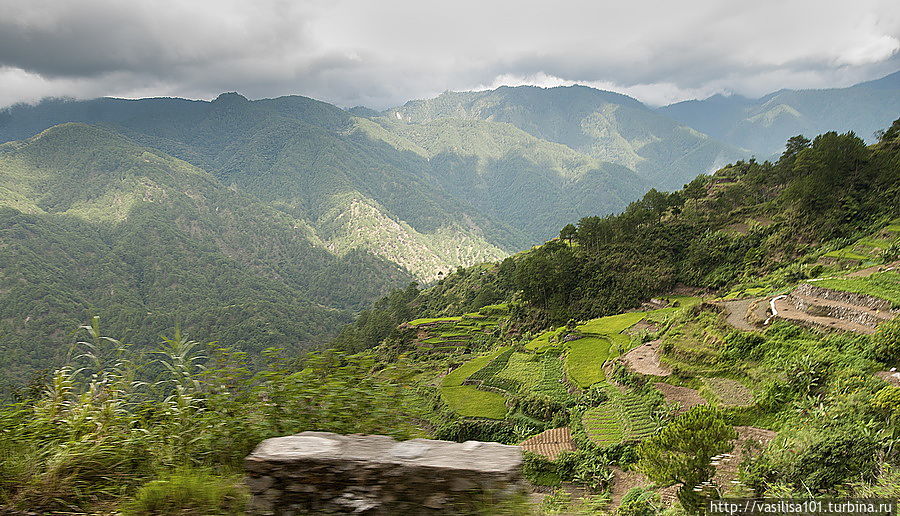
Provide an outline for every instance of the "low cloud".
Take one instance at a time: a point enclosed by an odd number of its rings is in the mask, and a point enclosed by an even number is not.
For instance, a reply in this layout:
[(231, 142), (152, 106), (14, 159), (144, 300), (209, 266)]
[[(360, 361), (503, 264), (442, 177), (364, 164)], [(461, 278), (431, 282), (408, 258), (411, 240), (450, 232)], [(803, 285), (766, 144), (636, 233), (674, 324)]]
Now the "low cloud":
[(83, 0), (64, 2), (49, 0), (0, 0), (3, 16), (0, 20), (0, 106), (50, 96), (180, 96), (208, 99), (223, 91), (239, 91), (252, 98), (299, 93), (345, 106), (360, 105), (383, 108), (450, 90), (465, 90), (523, 84), (550, 86), (578, 83), (625, 93), (655, 105), (726, 92), (756, 97), (776, 89), (845, 86), (900, 70), (900, 4), (894, 1), (821, 2), (809, 0), (736, 3), (708, 0), (669, 2), (643, 0), (614, 4), (584, 0), (551, 5), (545, 2), (517, 1), (432, 3), (395, 0), (313, 0), (309, 1), (165, 0)]

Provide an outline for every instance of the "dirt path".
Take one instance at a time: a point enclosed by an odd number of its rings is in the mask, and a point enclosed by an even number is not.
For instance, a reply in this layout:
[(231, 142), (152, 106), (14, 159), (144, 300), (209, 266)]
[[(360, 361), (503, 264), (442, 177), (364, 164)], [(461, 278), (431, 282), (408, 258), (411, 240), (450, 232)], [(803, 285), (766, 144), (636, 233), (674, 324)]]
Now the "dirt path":
[(610, 491), (611, 503), (611, 507), (618, 507), (621, 503), (622, 499), (627, 492), (633, 488), (646, 486), (651, 483), (644, 475), (636, 471), (625, 471), (618, 467), (612, 465), (611, 469), (613, 473), (613, 482)]
[(825, 306), (840, 309), (846, 309), (859, 312), (863, 312), (882, 321), (887, 321), (892, 319), (896, 314), (890, 311), (877, 309), (841, 301), (812, 296), (799, 294), (793, 292), (790, 297), (800, 300), (809, 305)]
[(759, 331), (760, 328), (753, 324), (748, 319), (748, 314), (753, 306), (757, 308), (761, 305), (763, 313), (759, 320), (765, 320), (765, 307), (762, 301), (765, 298), (746, 298), (724, 301), (715, 302), (725, 310), (727, 323), (736, 328), (743, 331)]
[(900, 386), (900, 372), (894, 371), (880, 371), (874, 374), (876, 376), (895, 386)]
[(660, 362), (659, 348), (660, 344), (660, 340), (656, 340), (643, 344), (628, 352), (622, 357), (628, 367), (639, 374), (658, 376), (667, 376), (671, 373), (671, 369)]
[[(870, 326), (849, 321), (825, 316), (815, 316), (797, 309), (790, 297), (784, 297), (773, 302), (774, 306), (777, 311), (777, 317), (798, 322), (811, 324), (825, 328), (869, 334), (874, 333), (875, 328)], [(860, 307), (851, 304), (857, 311)]]
[(739, 436), (733, 443), (733, 448), (731, 452), (720, 456), (712, 482), (722, 490), (727, 490), (737, 478), (740, 464), (746, 456), (758, 453), (776, 436), (776, 432), (760, 428), (748, 426), (734, 426)]
[(869, 276), (875, 273), (900, 268), (900, 260), (887, 264), (874, 266), (866, 268), (847, 274), (847, 277), (864, 277)]

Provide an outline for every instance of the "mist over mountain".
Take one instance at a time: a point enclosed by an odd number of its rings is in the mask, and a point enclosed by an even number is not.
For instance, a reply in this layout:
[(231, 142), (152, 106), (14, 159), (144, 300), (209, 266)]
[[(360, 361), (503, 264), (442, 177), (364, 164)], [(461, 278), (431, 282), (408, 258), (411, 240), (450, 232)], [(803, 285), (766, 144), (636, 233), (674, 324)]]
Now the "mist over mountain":
[(900, 110), (900, 71), (879, 79), (861, 83), (851, 87), (807, 90), (780, 90), (756, 99), (745, 98), (737, 95), (729, 97), (718, 95), (702, 100), (685, 101), (660, 108), (659, 112), (724, 142), (750, 149), (762, 160), (780, 153), (784, 143), (789, 137), (801, 134), (812, 136), (829, 130), (852, 131), (869, 142), (874, 142), (874, 132), (890, 125)]

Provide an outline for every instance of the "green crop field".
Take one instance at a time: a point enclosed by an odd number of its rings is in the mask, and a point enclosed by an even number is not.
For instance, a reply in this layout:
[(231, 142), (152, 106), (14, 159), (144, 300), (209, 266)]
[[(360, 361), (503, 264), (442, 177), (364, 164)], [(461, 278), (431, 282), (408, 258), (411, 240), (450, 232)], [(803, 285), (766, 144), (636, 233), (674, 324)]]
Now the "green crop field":
[(565, 401), (569, 397), (567, 388), (563, 377), (564, 375), (562, 362), (558, 354), (550, 353), (545, 353), (540, 357), (541, 371), (541, 378), (538, 384), (532, 390), (537, 394), (545, 396), (556, 401)]
[(556, 329), (547, 331), (543, 333), (525, 345), (526, 349), (532, 351), (541, 352), (547, 349), (555, 347), (558, 345), (555, 340), (559, 334), (565, 331), (565, 327), (561, 327)]
[(647, 316), (647, 312), (630, 312), (621, 314), (594, 319), (577, 327), (577, 330), (584, 333), (601, 334), (619, 333), (629, 328)]
[(868, 295), (889, 301), (895, 307), (900, 307), (900, 273), (891, 271), (886, 272), (876, 273), (868, 277), (854, 278), (836, 278), (826, 279), (815, 282), (816, 286), (837, 290)]
[(622, 442), (625, 437), (625, 429), (622, 423), (623, 419), (623, 415), (617, 405), (611, 402), (607, 402), (585, 411), (582, 421), (584, 426), (585, 432), (590, 440), (599, 445), (606, 446)]
[(408, 324), (412, 326), (417, 326), (423, 324), (427, 324), (439, 322), (454, 322), (459, 321), (463, 318), (460, 316), (456, 316), (452, 317), (428, 318), (422, 318), (411, 321)]
[(497, 373), (496, 377), (503, 379), (507, 379), (519, 381), (523, 390), (532, 390), (540, 383), (543, 376), (541, 358), (537, 355), (529, 353), (513, 353), (509, 360), (506, 368)]
[(627, 424), (628, 432), (628, 438), (632, 440), (639, 440), (648, 436), (653, 433), (655, 427), (649, 407), (646, 400), (637, 395), (630, 393), (622, 395), (618, 398)]
[(443, 399), (449, 408), (461, 416), (470, 417), (477, 417), (493, 419), (502, 419), (506, 416), (507, 410), (505, 403), (506, 398), (498, 393), (479, 390), (475, 386), (463, 385), (464, 386), (442, 387), (441, 394)]
[(605, 375), (602, 368), (603, 364), (608, 357), (612, 341), (609, 337), (585, 337), (568, 343), (568, 349), (565, 359), (565, 369), (570, 379), (580, 387), (588, 387), (605, 379)]
[(502, 394), (480, 390), (470, 385), (462, 385), (463, 382), (489, 365), (498, 357), (511, 349), (507, 347), (501, 347), (489, 354), (472, 359), (451, 372), (443, 379), (440, 390), (442, 398), (449, 408), (461, 416), (470, 417), (480, 417), (494, 419), (503, 419), (507, 412), (506, 399)]
[(470, 376), (484, 367), (493, 359), (508, 349), (507, 347), (501, 347), (488, 354), (475, 358), (458, 367), (445, 376), (442, 382), (442, 387), (453, 387), (460, 386)]

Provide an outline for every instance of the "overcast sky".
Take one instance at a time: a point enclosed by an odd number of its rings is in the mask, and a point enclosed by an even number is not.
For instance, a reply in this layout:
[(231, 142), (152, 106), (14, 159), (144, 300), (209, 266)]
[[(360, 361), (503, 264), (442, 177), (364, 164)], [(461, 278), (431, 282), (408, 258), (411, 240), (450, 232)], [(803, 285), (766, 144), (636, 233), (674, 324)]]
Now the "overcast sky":
[(47, 96), (98, 97), (176, 96), (209, 99), (224, 91), (238, 91), (253, 99), (298, 93), (347, 107), (359, 104), (382, 109), (449, 90), (481, 89), (522, 84), (549, 86), (577, 83), (623, 92), (655, 106), (724, 92), (757, 96), (782, 88), (842, 87), (900, 70), (900, 0), (776, 0), (732, 1), (722, 0), (516, 1), (338, 0), (0, 0), (0, 106)]

